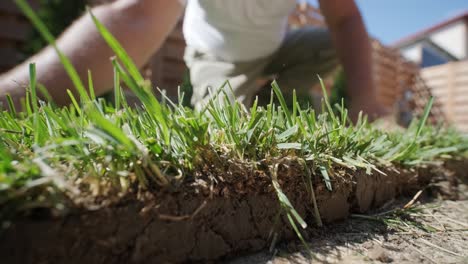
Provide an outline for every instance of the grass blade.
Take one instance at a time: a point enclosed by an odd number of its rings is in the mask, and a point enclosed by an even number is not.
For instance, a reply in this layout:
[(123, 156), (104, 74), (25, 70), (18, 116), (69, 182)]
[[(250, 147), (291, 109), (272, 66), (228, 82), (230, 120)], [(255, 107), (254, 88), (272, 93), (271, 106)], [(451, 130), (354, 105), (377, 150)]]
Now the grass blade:
[(29, 66), (30, 83), (31, 101), (32, 105), (33, 113), (37, 113), (38, 111), (38, 102), (36, 86), (36, 68), (34, 63), (31, 63)]
[(275, 80), (274, 82), (273, 80), (272, 85), (273, 90), (277, 97), (284, 112), (289, 126), (293, 126), (293, 121), (291, 115), (291, 114), (285, 100), (280, 88)]
[(330, 104), (328, 94), (324, 83), (321, 77), (319, 76), (318, 75), (319, 80), (322, 90), (324, 98), (325, 104), (326, 107), (330, 116), (330, 117), (335, 125), (337, 125), (337, 120), (332, 108)]
[(113, 35), (109, 31), (94, 15), (90, 10), (89, 12), (99, 32), (104, 39), (111, 48), (116, 54), (116, 55), (132, 77), (139, 85), (143, 85), (144, 79), (139, 70), (131, 58), (128, 54)]
[(9, 110), (13, 117), (16, 117), (17, 115), (16, 107), (15, 106), (13, 102), (13, 100), (10, 94), (7, 94), (6, 96), (8, 104)]
[(329, 191), (332, 191), (332, 187), (330, 178), (328, 172), (327, 168), (324, 166), (319, 166), (319, 168), (321, 175), (322, 175), (325, 182), (326, 186)]
[(90, 72), (88, 69), (88, 86), (90, 97), (91, 100), (94, 101), (96, 100), (95, 92), (94, 87), (92, 76), (91, 70)]
[(122, 92), (120, 86), (120, 77), (119, 73), (115, 67), (114, 68), (114, 90), (115, 108), (116, 110), (120, 109), (121, 97)]

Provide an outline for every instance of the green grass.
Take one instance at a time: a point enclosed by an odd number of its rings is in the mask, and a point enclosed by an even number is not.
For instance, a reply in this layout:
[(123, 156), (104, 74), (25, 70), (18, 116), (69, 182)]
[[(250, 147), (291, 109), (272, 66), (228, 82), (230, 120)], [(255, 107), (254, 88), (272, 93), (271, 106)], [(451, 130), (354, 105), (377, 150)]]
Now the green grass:
[[(313, 109), (303, 109), (293, 95), (292, 109), (288, 109), (278, 84), (272, 83), (272, 102), (265, 107), (257, 107), (257, 102), (249, 109), (238, 103), (227, 100), (229, 89), (223, 89), (211, 100), (203, 111), (198, 112), (167, 100), (167, 104), (160, 103), (128, 55), (102, 24), (93, 16), (96, 26), (117, 57), (113, 61), (115, 77), (115, 101), (113, 105), (95, 97), (91, 72), (88, 78), (88, 88), (83, 84), (68, 59), (56, 48), (54, 40), (45, 27), (23, 0), (14, 0), (58, 53), (79, 94), (79, 99), (69, 93), (72, 103), (69, 107), (57, 107), (50, 102), (41, 101), (36, 95), (41, 86), (36, 83), (35, 66), (30, 66), (31, 80), (24, 112), (14, 108), (12, 103), (0, 112), (0, 218), (8, 218), (20, 211), (38, 207), (64, 208), (64, 201), (79, 194), (94, 195), (105, 195), (101, 187), (103, 181), (117, 192), (126, 192), (134, 182), (143, 189), (150, 186), (177, 187), (188, 178), (192, 178), (209, 161), (206, 157), (222, 155), (241, 162), (257, 164), (261, 161), (269, 161), (272, 183), (275, 188), (282, 210), (300, 237), (299, 227), (305, 228), (306, 224), (292, 206), (275, 177), (276, 161), (284, 157), (295, 157), (304, 164), (311, 201), (316, 209), (311, 174), (320, 175), (328, 189), (332, 190), (333, 168), (337, 166), (356, 170), (363, 169), (369, 173), (381, 173), (378, 168), (391, 165), (414, 166), (453, 156), (463, 155), (468, 146), (467, 139), (453, 130), (426, 125), (428, 107), (423, 118), (413, 123), (408, 130), (401, 132), (387, 132), (378, 130), (362, 116), (354, 124), (350, 122), (345, 108), (341, 105), (337, 114), (325, 97), (323, 113), (317, 115)], [(142, 106), (134, 108), (129, 107), (121, 89), (120, 81), (130, 88), (142, 102)], [(279, 100), (279, 105), (274, 105), (273, 94)], [(321, 220), (317, 214), (317, 224)]]

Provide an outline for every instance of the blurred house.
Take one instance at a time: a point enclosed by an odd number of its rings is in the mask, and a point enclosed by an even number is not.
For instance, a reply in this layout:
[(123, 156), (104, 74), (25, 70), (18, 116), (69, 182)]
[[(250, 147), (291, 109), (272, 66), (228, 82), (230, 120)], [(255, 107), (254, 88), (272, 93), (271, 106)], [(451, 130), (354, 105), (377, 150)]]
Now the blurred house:
[(464, 132), (468, 132), (468, 11), (456, 16), (405, 38), (395, 44), (394, 47), (398, 49), (404, 57), (420, 65), (422, 69), (421, 76), (429, 88), (431, 92), (441, 104), (444, 113), (447, 120), (458, 129)]
[(422, 68), (444, 64), (450, 62), (454, 62), (467, 59), (468, 55), (468, 10), (459, 15), (447, 20), (441, 22), (405, 38), (392, 45), (400, 51), (403, 56), (421, 66)]

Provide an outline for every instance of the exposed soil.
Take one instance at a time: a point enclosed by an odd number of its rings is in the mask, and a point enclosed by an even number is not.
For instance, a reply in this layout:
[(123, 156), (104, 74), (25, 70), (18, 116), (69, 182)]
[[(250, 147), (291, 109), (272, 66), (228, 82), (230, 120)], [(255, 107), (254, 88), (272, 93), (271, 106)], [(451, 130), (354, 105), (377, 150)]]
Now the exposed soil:
[[(97, 210), (76, 209), (64, 216), (55, 217), (33, 214), (15, 219), (10, 226), (0, 234), (0, 253), (3, 263), (153, 263), (197, 261), (202, 262), (225, 259), (268, 248), (271, 243), (271, 232), (280, 208), (267, 168), (252, 168), (247, 165), (231, 162), (223, 167), (206, 168), (196, 179), (173, 190), (166, 189), (149, 192), (135, 191), (128, 194), (117, 203)], [(432, 182), (433, 186), (440, 185), (442, 193), (449, 194), (451, 198), (459, 198), (455, 189), (461, 179), (466, 179), (468, 162), (453, 162), (442, 166), (433, 166), (412, 171), (391, 169), (385, 169), (386, 175), (375, 173), (366, 176), (365, 172), (335, 169), (337, 175), (333, 179), (333, 192), (328, 191), (320, 177), (313, 176), (314, 187), (321, 218), (326, 223), (345, 219), (352, 213), (363, 213), (373, 208), (379, 208), (399, 195), (412, 195)], [(304, 170), (295, 159), (284, 159), (279, 161), (278, 181), (294, 207), (307, 223), (314, 223), (313, 207), (304, 180)], [(275, 228), (281, 241), (297, 240), (284, 215)], [(304, 234), (309, 241), (320, 230), (329, 230), (332, 226), (321, 229), (310, 228)]]
[[(314, 230), (308, 242), (313, 255), (307, 253), (302, 244), (295, 242), (279, 245), (273, 253), (267, 250), (252, 255), (235, 258), (225, 262), (231, 264), (291, 264), (324, 263), (400, 263), (406, 264), (415, 263), (451, 263), (468, 264), (468, 186), (464, 185), (463, 190), (459, 190), (464, 194), (463, 199), (458, 201), (435, 199), (425, 199), (415, 206), (423, 209), (418, 213), (410, 215), (415, 224), (436, 229), (430, 231), (424, 230), (417, 226), (408, 226), (401, 224), (394, 226), (364, 219), (351, 217), (345, 221), (340, 221), (327, 225), (323, 228)], [(409, 201), (402, 199), (394, 202), (392, 206), (398, 207)]]

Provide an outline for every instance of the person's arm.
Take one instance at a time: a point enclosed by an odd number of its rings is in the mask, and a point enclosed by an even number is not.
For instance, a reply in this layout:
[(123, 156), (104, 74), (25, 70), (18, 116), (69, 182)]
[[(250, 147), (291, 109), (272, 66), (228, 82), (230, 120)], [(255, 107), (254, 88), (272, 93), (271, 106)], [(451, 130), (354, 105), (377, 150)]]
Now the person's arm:
[(320, 0), (320, 7), (330, 30), (337, 53), (343, 67), (347, 81), (347, 93), (351, 100), (350, 111), (351, 118), (355, 119), (361, 110), (369, 115), (370, 119), (384, 115), (386, 111), (377, 101), (376, 91), (373, 79), (372, 66), (371, 43), (359, 10), (354, 0)]
[[(93, 14), (101, 21), (120, 42), (138, 66), (142, 66), (160, 46), (174, 27), (183, 11), (183, 5), (181, 1), (153, 0), (118, 0), (110, 4), (103, 5), (92, 9)], [(76, 68), (82, 80), (86, 80), (88, 68), (92, 73), (96, 95), (101, 95), (112, 87), (113, 72), (110, 58), (113, 53), (98, 32), (89, 14), (85, 14), (64, 32), (57, 42), (59, 48), (71, 61)], [(6, 93), (12, 95), (16, 105), (19, 105), (19, 99), (25, 95), (25, 87), (29, 80), (29, 63), (36, 63), (38, 83), (45, 86), (55, 102), (60, 105), (67, 104), (70, 100), (65, 90), (70, 89), (75, 92), (73, 85), (54, 51), (51, 47), (47, 47), (39, 53), (0, 77), (0, 102), (6, 105)]]

